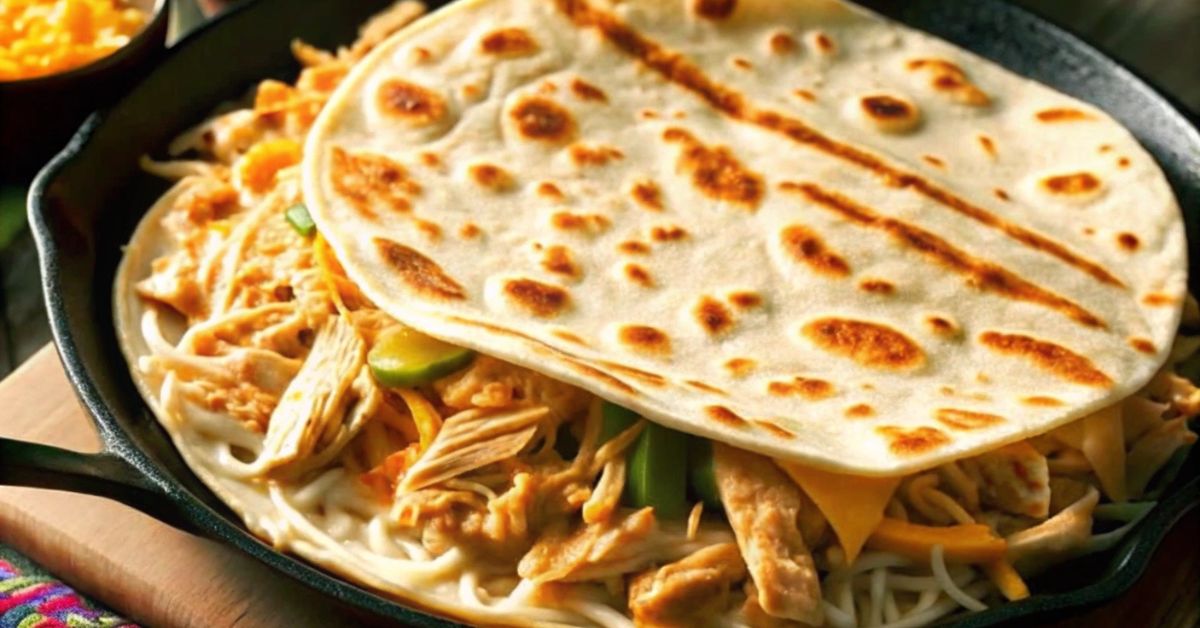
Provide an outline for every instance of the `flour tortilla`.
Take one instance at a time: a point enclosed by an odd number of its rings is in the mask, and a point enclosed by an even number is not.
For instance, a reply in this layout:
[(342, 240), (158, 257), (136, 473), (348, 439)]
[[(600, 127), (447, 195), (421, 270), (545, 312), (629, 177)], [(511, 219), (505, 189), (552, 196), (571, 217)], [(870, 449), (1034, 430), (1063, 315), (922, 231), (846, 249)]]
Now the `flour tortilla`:
[(303, 166), (305, 202), (352, 279), (386, 312), (424, 332), (524, 365), (585, 388), (672, 428), (825, 469), (867, 475), (900, 475), (1038, 434), (1134, 393), (1162, 365), (1175, 332), (1185, 291), (1186, 247), (1181, 214), (1160, 169), (1124, 128), (1102, 112), (943, 42), (842, 2), (822, 0), (622, 0), (466, 0), (435, 12), (378, 47), (339, 88), (310, 134)]

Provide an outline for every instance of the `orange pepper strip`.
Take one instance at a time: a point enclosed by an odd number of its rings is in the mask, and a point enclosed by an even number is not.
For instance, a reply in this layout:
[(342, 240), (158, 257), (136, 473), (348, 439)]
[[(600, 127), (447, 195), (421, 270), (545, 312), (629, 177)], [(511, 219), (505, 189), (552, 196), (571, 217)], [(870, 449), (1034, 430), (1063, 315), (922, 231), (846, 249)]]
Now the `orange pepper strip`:
[(1011, 563), (1004, 559), (983, 564), (984, 571), (1008, 601), (1015, 601), (1029, 597), (1030, 593), (1028, 587)]
[(421, 393), (413, 389), (398, 388), (393, 389), (405, 402), (411, 413), (419, 435), (419, 448), (422, 453), (428, 448), (440, 430), (442, 424), (442, 420), (436, 409), (432, 405)]
[(989, 563), (1004, 559), (1008, 544), (1002, 538), (995, 536), (987, 526), (980, 524), (968, 524), (949, 526), (926, 526), (890, 518), (884, 518), (865, 543), (868, 548), (895, 553), (917, 561), (928, 562), (934, 545), (942, 545), (946, 561), (962, 563)]

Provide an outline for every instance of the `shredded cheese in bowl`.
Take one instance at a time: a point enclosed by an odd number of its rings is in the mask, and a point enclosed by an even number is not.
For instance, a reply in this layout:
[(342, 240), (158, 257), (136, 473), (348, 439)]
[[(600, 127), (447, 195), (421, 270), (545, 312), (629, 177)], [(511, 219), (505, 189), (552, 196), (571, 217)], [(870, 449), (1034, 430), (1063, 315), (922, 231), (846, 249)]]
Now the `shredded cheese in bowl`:
[(56, 74), (86, 65), (111, 54), (125, 45), (144, 27), (150, 17), (147, 12), (122, 0), (3, 0), (0, 4), (0, 81), (12, 81)]

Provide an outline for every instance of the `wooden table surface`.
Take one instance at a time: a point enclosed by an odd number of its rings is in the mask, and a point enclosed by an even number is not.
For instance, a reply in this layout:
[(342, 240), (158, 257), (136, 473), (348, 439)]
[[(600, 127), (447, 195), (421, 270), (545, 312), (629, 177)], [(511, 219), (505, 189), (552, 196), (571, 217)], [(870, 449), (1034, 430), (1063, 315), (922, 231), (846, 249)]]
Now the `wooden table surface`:
[[(0, 488), (0, 541), (16, 547), (74, 585), (150, 626), (351, 626), (332, 605), (235, 551), (175, 530), (127, 508), (96, 498), (28, 489)], [(1195, 118), (1200, 112), (1200, 0), (1012, 0), (1073, 31), (1130, 66), (1176, 98)], [(1157, 552), (1148, 574), (1120, 599), (1060, 625), (1067, 626), (1200, 626), (1200, 512), (1194, 511), (1179, 524)], [(42, 350), (12, 378), (0, 383), (0, 434), (84, 450), (94, 449), (98, 443), (66, 382), (52, 350)], [(0, 252), (0, 376), (43, 347), (48, 338), (36, 271), (36, 255), (26, 233)]]

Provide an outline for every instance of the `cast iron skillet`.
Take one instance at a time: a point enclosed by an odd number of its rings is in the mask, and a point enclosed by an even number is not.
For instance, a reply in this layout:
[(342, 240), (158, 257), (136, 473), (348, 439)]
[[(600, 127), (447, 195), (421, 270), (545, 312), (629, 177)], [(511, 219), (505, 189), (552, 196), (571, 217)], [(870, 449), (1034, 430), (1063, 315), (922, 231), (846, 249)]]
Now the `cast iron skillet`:
[[(296, 36), (326, 48), (353, 40), (357, 25), (389, 0), (258, 0), (228, 14), (181, 42), (144, 81), (110, 110), (90, 117), (70, 144), (40, 173), (29, 195), (30, 219), (39, 248), (46, 301), (56, 342), (65, 370), (106, 445), (103, 454), (86, 455), (28, 443), (0, 439), (0, 483), (75, 490), (114, 498), (179, 527), (227, 543), (342, 603), (360, 614), (417, 625), (446, 625), (445, 621), (405, 607), (332, 576), (259, 541), (189, 471), (136, 392), (116, 343), (111, 314), (111, 285), (121, 249), (139, 218), (166, 185), (138, 171), (137, 160), (143, 154), (159, 155), (171, 137), (205, 117), (217, 104), (238, 98), (264, 77), (295, 74), (287, 44)], [(897, 3), (886, 3), (904, 20), (1101, 107), (1128, 125), (1163, 166), (1189, 219), (1190, 242), (1200, 242), (1200, 135), (1165, 99), (1132, 74), (1060, 29), (999, 1), (917, 0), (896, 11)], [(1200, 501), (1200, 456), (1193, 453), (1168, 496), (1116, 550), (1058, 571), (1034, 585), (1037, 596), (965, 617), (957, 625), (980, 626), (1065, 615), (1122, 593), (1141, 574), (1159, 541), (1183, 513)]]

